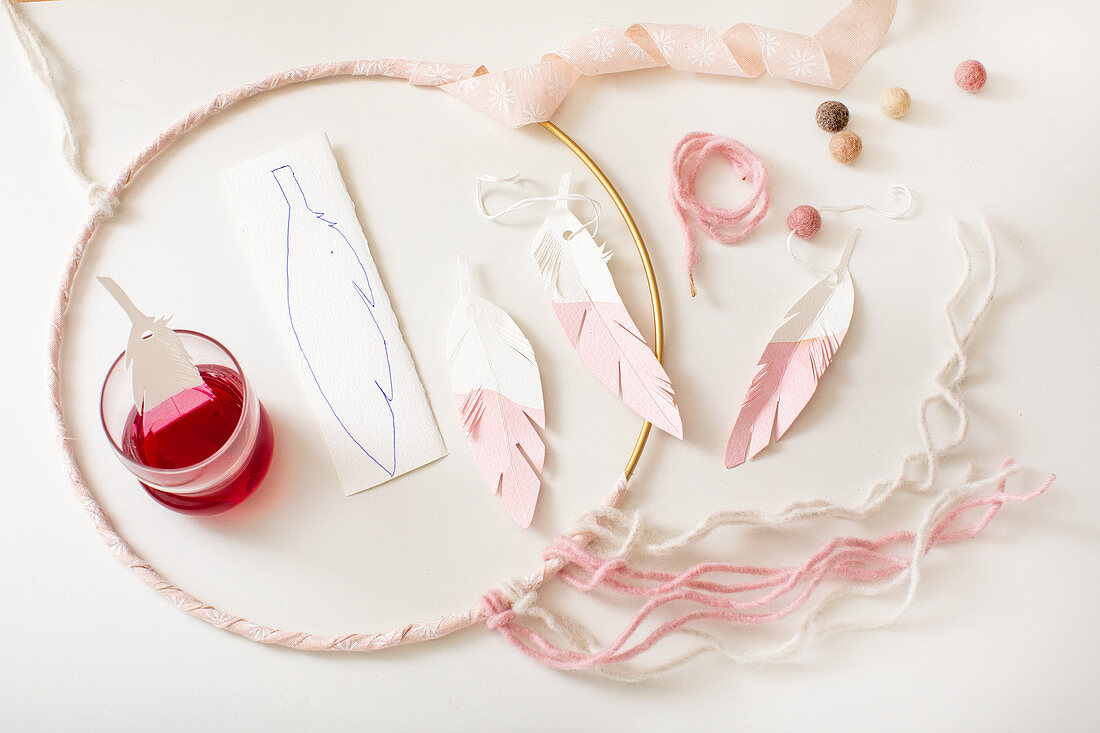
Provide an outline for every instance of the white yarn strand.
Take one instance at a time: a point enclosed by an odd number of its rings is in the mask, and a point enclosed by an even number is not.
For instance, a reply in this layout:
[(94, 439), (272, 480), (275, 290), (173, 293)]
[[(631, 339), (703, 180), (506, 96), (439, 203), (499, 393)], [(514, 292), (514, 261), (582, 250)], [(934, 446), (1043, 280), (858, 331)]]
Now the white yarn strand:
[(102, 185), (93, 181), (84, 169), (83, 154), (79, 146), (70, 110), (60, 93), (53, 68), (52, 57), (40, 33), (29, 21), (13, 0), (1, 0), (4, 5), (16, 35), (26, 55), (31, 68), (53, 100), (62, 129), (62, 153), (69, 170), (87, 194), (89, 203), (109, 216), (113, 216), (118, 206), (117, 199), (109, 194)]

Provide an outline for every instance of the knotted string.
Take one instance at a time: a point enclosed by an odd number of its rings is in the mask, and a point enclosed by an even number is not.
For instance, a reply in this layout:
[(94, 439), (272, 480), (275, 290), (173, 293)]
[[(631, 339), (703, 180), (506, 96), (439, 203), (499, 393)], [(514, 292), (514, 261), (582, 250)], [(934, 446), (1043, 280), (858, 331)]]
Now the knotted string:
[(107, 191), (103, 185), (93, 181), (85, 171), (82, 152), (79, 147), (71, 113), (59, 91), (51, 54), (37, 29), (27, 21), (22, 12), (12, 0), (2, 0), (16, 34), (25, 52), (31, 68), (53, 100), (62, 129), (62, 153), (69, 170), (85, 191), (89, 202), (93, 208), (108, 218), (113, 217), (118, 210), (118, 198)]
[[(497, 220), (507, 215), (527, 208), (541, 202), (580, 201), (587, 203), (593, 210), (593, 216), (581, 224), (581, 228), (586, 229), (592, 225), (591, 234), (594, 238), (598, 230), (600, 216), (602, 212), (602, 205), (593, 198), (578, 193), (558, 193), (553, 195), (523, 198), (513, 203), (501, 211), (491, 214), (484, 205), (483, 183), (504, 183), (519, 184), (522, 180), (517, 173), (506, 177), (500, 177), (487, 174), (477, 175), (475, 182), (476, 205), (481, 215), (490, 220)], [(567, 239), (572, 237), (575, 232), (567, 235)]]

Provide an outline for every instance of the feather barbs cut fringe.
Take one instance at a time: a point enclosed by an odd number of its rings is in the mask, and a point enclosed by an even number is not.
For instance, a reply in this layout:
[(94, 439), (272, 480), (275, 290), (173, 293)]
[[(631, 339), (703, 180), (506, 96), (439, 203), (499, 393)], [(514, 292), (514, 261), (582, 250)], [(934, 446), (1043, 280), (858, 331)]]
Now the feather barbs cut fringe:
[(656, 360), (622, 303), (588, 302), (554, 303), (554, 310), (571, 344), (600, 382), (634, 411), (673, 437), (681, 438), (683, 434), (682, 424), (670, 379)]
[(732, 469), (758, 454), (774, 441), (780, 440), (812, 398), (822, 376), (833, 360), (849, 329), (854, 307), (854, 286), (847, 268), (855, 236), (848, 243), (838, 268), (828, 272), (787, 312), (783, 323), (773, 336), (758, 362), (758, 369), (742, 403), (726, 446), (725, 466)]
[(464, 273), (463, 291), (454, 309), (448, 334), (448, 355), (452, 362), (451, 379), (461, 423), (479, 470), (494, 494), (500, 493), (505, 511), (522, 527), (530, 527), (541, 487), (541, 477), (545, 456), (545, 445), (535, 428), (546, 425), (540, 374), (530, 342), (507, 313), (485, 299), (468, 292), (468, 282)]
[(621, 399), (632, 410), (659, 429), (677, 438), (683, 438), (683, 428), (671, 380), (642, 335), (622, 301), (608, 266), (612, 253), (604, 246), (597, 244), (589, 231), (569, 209), (571, 174), (567, 173), (561, 179), (555, 207), (547, 216), (532, 243), (532, 255), (544, 285), (551, 292), (553, 309), (570, 343), (586, 365), (606, 388)]
[(545, 411), (522, 406), (504, 396), (490, 390), (478, 389), (464, 395), (456, 395), (461, 420), (477, 464), (486, 482), (495, 494), (500, 493), (506, 511), (522, 527), (530, 526), (540, 491), (541, 473), (545, 458), (545, 446), (534, 427), (545, 427)]

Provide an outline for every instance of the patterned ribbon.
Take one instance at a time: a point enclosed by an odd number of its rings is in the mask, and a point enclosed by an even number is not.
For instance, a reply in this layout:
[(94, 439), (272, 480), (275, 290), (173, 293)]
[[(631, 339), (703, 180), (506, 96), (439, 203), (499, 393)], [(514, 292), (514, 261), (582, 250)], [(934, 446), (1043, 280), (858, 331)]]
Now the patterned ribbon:
[(414, 84), (433, 84), (511, 128), (549, 120), (580, 77), (665, 67), (681, 71), (739, 77), (757, 77), (763, 74), (832, 89), (843, 88), (881, 43), (892, 22), (898, 0), (854, 0), (812, 36), (743, 23), (734, 25), (723, 33), (702, 26), (640, 23), (625, 29), (599, 28), (561, 45), (543, 57), (540, 63), (492, 73), (481, 67), (421, 63), (408, 78)]

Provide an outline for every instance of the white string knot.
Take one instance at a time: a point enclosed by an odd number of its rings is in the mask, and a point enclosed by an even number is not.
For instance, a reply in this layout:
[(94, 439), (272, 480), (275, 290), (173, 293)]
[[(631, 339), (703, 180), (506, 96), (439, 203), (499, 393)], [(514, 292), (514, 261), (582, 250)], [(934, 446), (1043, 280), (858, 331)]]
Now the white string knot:
[(512, 603), (512, 609), (513, 613), (520, 616), (525, 615), (529, 608), (534, 604), (537, 599), (537, 592), (533, 590), (528, 592)]
[(112, 218), (117, 215), (121, 203), (119, 197), (113, 194), (104, 186), (98, 183), (91, 183), (86, 190), (88, 202), (93, 208), (93, 213), (100, 213), (107, 218)]
[(14, 30), (27, 56), (29, 65), (53, 100), (61, 126), (63, 157), (72, 174), (80, 184), (86, 188), (90, 201), (97, 212), (111, 218), (117, 213), (119, 199), (106, 193), (103, 187), (91, 181), (85, 170), (78, 138), (71, 113), (59, 90), (58, 82), (53, 68), (54, 60), (40, 33), (26, 18), (13, 0), (0, 0), (10, 19)]
[[(559, 193), (554, 195), (531, 197), (520, 199), (501, 211), (491, 214), (484, 204), (483, 183), (500, 183), (519, 184), (522, 180), (518, 172), (509, 176), (502, 177), (486, 174), (478, 175), (475, 180), (475, 188), (476, 204), (479, 212), (484, 218), (495, 220), (512, 213), (542, 202), (578, 201), (586, 203), (593, 209), (593, 216), (581, 223), (581, 228), (587, 229), (591, 226), (590, 234), (595, 237), (598, 231), (599, 219), (602, 212), (602, 206), (598, 201), (582, 194), (570, 193)], [(571, 235), (565, 238), (570, 239)]]
[(618, 478), (611, 492), (603, 498), (602, 505), (608, 507), (617, 507), (625, 496), (629, 488), (629, 479), (624, 471)]
[(512, 612), (516, 615), (524, 615), (537, 599), (537, 592), (533, 589), (528, 589), (523, 581), (514, 579), (508, 579), (502, 583), (499, 591), (501, 596), (507, 601)]

